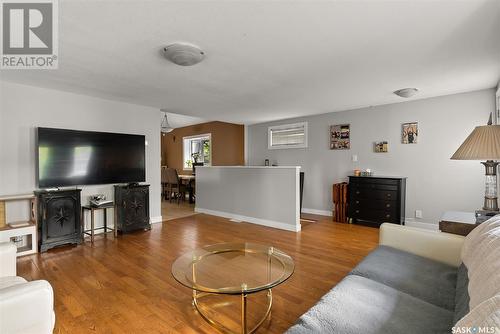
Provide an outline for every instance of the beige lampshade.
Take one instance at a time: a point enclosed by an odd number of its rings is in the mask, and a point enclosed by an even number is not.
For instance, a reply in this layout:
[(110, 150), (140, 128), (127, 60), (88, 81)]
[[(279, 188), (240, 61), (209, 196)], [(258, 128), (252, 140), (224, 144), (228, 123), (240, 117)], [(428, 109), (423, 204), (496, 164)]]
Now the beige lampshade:
[(500, 160), (500, 125), (487, 125), (476, 127), (450, 159), (459, 160)]

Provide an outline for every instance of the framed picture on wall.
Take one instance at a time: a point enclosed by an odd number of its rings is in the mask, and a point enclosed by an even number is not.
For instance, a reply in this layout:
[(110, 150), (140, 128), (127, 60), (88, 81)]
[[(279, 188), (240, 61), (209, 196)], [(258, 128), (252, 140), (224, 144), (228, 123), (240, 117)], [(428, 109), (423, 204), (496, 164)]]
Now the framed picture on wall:
[(410, 123), (406, 123), (402, 124), (402, 143), (405, 144), (415, 144), (417, 143), (418, 135), (418, 123), (416, 122), (412, 122)]
[(350, 124), (342, 124), (340, 125), (334, 125), (330, 126), (330, 149), (333, 150), (346, 149), (350, 149)]
[(388, 142), (386, 141), (381, 141), (379, 142), (375, 142), (374, 145), (374, 152), (379, 153), (387, 153), (388, 151)]

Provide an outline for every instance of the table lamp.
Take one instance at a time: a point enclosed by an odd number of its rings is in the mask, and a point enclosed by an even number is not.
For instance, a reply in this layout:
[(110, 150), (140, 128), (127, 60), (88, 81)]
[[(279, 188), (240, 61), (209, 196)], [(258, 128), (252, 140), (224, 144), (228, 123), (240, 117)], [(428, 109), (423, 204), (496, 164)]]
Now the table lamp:
[(457, 160), (487, 160), (481, 163), (485, 166), (486, 172), (484, 205), (482, 210), (490, 212), (498, 212), (497, 187), (497, 167), (499, 163), (493, 160), (500, 160), (500, 125), (491, 125), (491, 117), (488, 125), (482, 126), (477, 126), (453, 155), (450, 159)]

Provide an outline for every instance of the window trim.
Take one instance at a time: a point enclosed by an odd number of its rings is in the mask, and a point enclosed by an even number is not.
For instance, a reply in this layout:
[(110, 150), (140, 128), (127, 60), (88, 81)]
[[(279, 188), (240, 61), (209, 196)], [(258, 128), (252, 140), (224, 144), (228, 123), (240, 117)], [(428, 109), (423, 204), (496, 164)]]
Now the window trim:
[[(308, 148), (308, 122), (299, 122), (297, 123), (293, 123), (271, 126), (268, 127), (268, 149), (287, 149)], [(304, 127), (304, 143), (300, 144), (288, 145), (272, 145), (272, 131), (283, 129), (292, 128), (295, 127)]]
[(182, 154), (183, 160), (182, 164), (183, 166), (183, 170), (186, 171), (192, 170), (192, 167), (185, 167), (185, 161), (184, 157), (185, 147), (184, 147), (186, 139), (190, 139), (208, 137), (210, 142), (210, 166), (212, 166), (212, 153), (213, 149), (212, 144), (212, 138), (211, 133), (206, 133), (204, 134), (200, 134), (182, 137)]

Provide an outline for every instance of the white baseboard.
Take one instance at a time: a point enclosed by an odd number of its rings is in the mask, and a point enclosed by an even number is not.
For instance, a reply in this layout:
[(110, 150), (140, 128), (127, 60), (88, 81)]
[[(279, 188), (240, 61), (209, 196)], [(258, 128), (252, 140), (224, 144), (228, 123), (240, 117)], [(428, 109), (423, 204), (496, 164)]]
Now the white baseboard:
[(195, 207), (195, 212), (199, 213), (203, 213), (235, 220), (235, 221), (239, 221), (271, 227), (295, 232), (299, 232), (301, 229), (300, 223), (298, 226), (294, 226), (282, 222), (274, 221), (251, 217), (225, 212)]
[(150, 217), (150, 220), (151, 224), (160, 223), (164, 220), (163, 219), (162, 216), (157, 216), (153, 217)]
[(413, 218), (405, 218), (405, 226), (415, 227), (425, 229), (437, 231), (439, 230), (439, 226), (436, 224), (429, 223), (425, 222), (417, 221)]
[(333, 215), (332, 211), (323, 210), (313, 209), (306, 208), (302, 208), (302, 211), (303, 213), (312, 214), (326, 216), (333, 216)]

